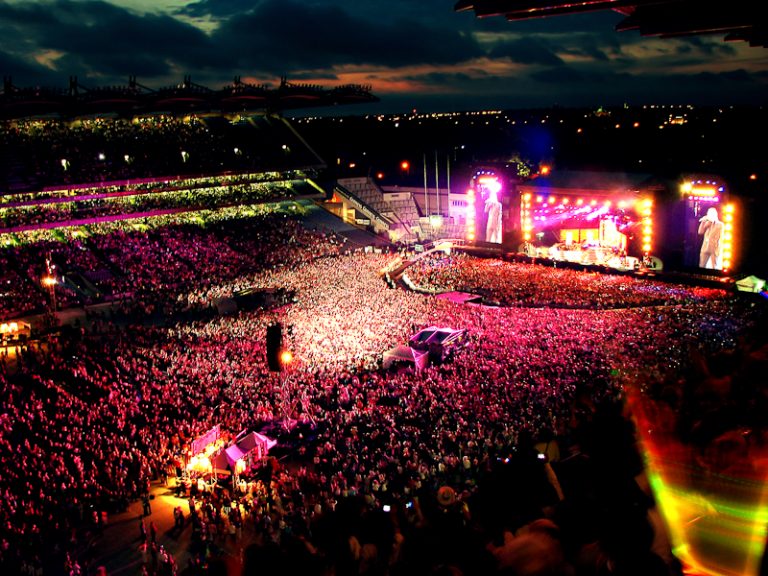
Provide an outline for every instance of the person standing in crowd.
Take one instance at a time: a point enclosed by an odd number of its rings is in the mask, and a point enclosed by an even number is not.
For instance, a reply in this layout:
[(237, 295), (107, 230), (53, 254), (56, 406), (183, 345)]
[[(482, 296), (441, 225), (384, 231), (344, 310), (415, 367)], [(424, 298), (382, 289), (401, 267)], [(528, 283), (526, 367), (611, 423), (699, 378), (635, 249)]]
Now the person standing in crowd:
[(145, 492), (142, 496), (143, 514), (144, 516), (148, 516), (152, 514), (149, 493)]

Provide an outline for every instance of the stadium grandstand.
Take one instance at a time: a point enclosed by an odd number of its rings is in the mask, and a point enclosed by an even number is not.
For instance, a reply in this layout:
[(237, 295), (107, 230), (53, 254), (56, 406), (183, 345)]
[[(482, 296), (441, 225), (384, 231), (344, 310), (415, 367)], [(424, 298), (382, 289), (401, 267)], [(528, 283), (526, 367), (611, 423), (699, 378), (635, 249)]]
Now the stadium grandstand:
[[(303, 221), (310, 229), (322, 228), (345, 242), (375, 244), (381, 241), (366, 231), (365, 226), (344, 224), (322, 208), (327, 191), (316, 181), (327, 165), (278, 111), (295, 106), (310, 107), (376, 100), (367, 86), (343, 86), (331, 89), (292, 83), (283, 78), (278, 88), (251, 85), (238, 78), (218, 92), (192, 82), (189, 76), (179, 85), (153, 91), (131, 77), (127, 86), (87, 88), (71, 77), (69, 91), (18, 88), (6, 77), (0, 105), (4, 119), (0, 131), (0, 287), (0, 317), (6, 319), (74, 306), (104, 302), (143, 292), (141, 274), (154, 266), (145, 262), (131, 272), (130, 257), (123, 259), (103, 245), (123, 233), (164, 234), (174, 226), (215, 227), (226, 221), (233, 227), (272, 212)], [(180, 274), (194, 263), (168, 263), (168, 269)], [(170, 274), (166, 281), (174, 284), (179, 280)]]
[(29, 118), (7, 122), (0, 138), (0, 189), (7, 193), (43, 191), (50, 187), (84, 185), (173, 176), (177, 179), (223, 173), (261, 172), (320, 168), (325, 165), (283, 117), (271, 114), (240, 115), (230, 118), (220, 115), (183, 115), (160, 114), (121, 118), (81, 118), (67, 121), (47, 118)]
[(11, 77), (5, 77), (0, 98), (0, 118), (13, 119), (41, 116), (69, 119), (99, 114), (122, 116), (168, 113), (244, 113), (256, 111), (278, 112), (290, 109), (375, 102), (379, 99), (372, 94), (370, 86), (351, 84), (328, 88), (312, 84), (294, 83), (283, 77), (277, 87), (267, 84), (256, 85), (244, 82), (240, 76), (235, 76), (232, 83), (216, 90), (193, 82), (188, 74), (179, 84), (157, 89), (150, 88), (138, 82), (135, 76), (131, 76), (126, 86), (86, 87), (74, 76), (70, 78), (68, 88), (16, 87)]

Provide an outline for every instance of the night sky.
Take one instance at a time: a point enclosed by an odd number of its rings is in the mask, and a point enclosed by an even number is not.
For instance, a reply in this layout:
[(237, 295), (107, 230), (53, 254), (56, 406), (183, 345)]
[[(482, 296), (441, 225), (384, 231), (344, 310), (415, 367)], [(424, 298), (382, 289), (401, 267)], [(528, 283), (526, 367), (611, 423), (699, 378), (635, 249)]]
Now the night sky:
[(370, 84), (382, 101), (374, 106), (344, 108), (344, 113), (468, 110), (472, 109), (635, 104), (763, 104), (768, 93), (768, 51), (742, 42), (724, 43), (721, 36), (702, 36), (680, 39), (643, 38), (634, 32), (615, 33), (614, 26), (623, 16), (610, 12), (509, 23), (502, 17), (477, 19), (473, 12), (455, 13), (453, 0), (200, 0), (192, 3), (179, 0), (48, 1), (0, 0), (0, 70), (18, 86), (44, 85), (66, 88), (69, 75), (76, 75), (84, 86), (125, 85), (130, 74), (152, 89), (179, 83), (186, 73), (196, 82), (217, 89), (239, 74), (245, 82), (276, 84), (282, 75), (295, 82), (307, 82), (330, 87), (346, 83)]

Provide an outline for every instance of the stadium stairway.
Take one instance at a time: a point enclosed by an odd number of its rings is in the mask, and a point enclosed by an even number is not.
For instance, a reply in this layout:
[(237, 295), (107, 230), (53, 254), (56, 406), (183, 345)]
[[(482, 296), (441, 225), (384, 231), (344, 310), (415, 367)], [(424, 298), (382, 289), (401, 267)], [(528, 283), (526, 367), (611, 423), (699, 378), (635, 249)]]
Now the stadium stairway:
[(83, 299), (87, 301), (97, 299), (102, 297), (100, 290), (84, 276), (76, 272), (70, 272), (64, 275), (63, 274), (64, 285), (73, 290)]
[(307, 211), (304, 217), (304, 226), (310, 229), (323, 229), (331, 231), (344, 238), (355, 245), (364, 246), (387, 246), (391, 244), (388, 240), (370, 232), (355, 227), (347, 223), (321, 206), (311, 200), (305, 199), (296, 201)]

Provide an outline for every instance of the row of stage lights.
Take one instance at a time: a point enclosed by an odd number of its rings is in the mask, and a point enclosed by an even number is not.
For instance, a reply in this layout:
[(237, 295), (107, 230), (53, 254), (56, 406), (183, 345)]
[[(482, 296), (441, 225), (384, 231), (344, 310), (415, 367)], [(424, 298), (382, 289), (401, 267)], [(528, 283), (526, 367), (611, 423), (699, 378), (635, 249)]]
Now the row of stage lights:
[(475, 215), (475, 202), (476, 200), (474, 187), (467, 190), (467, 202), (468, 206), (467, 215), (467, 240), (472, 241), (476, 240)]
[(533, 225), (531, 211), (531, 203), (532, 195), (529, 193), (525, 193), (522, 198), (521, 209), (521, 220), (523, 235), (523, 241), (528, 242), (532, 239)]
[(728, 270), (732, 266), (733, 252), (733, 248), (734, 236), (733, 238), (735, 208), (733, 204), (727, 204), (724, 208), (724, 213), (723, 218), (724, 224), (723, 243), (722, 241), (723, 253), (723, 269)]
[(653, 227), (652, 213), (653, 207), (653, 201), (649, 198), (642, 200), (641, 208), (642, 224), (642, 249), (645, 256), (650, 255), (652, 249)]
[[(552, 205), (558, 203), (558, 200), (556, 196), (548, 196), (536, 195), (536, 204), (547, 204)], [(621, 200), (616, 203), (617, 208), (622, 209), (628, 208), (634, 206), (638, 200), (633, 200), (629, 201), (625, 200)], [(584, 205), (588, 202), (582, 198), (578, 198), (572, 203), (578, 207)], [(571, 199), (565, 196), (560, 199), (559, 203), (562, 205), (567, 205), (571, 204)], [(592, 198), (588, 204), (593, 207), (594, 207), (602, 202)], [(609, 207), (613, 206), (614, 202), (610, 200), (602, 201), (603, 206)], [(530, 196), (530, 194), (524, 194), (524, 202), (525, 200), (525, 196)]]

